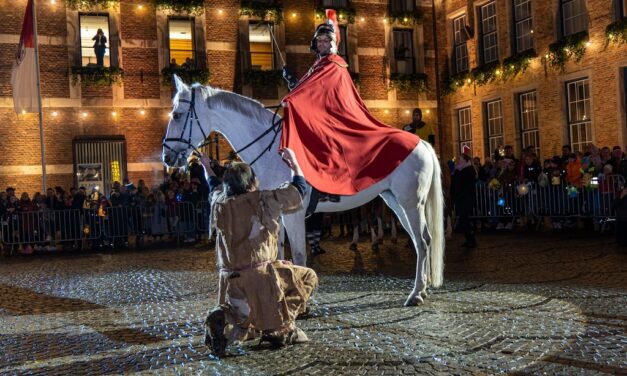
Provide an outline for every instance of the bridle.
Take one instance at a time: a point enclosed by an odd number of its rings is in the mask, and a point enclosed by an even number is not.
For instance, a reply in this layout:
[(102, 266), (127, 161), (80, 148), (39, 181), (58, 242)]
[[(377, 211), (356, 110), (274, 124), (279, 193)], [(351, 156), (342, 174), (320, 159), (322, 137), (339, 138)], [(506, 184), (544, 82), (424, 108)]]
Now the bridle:
[[(178, 152), (166, 143), (172, 141), (187, 145), (186, 151), (193, 149), (197, 154), (202, 154), (199, 149), (205, 146), (214, 143), (218, 141), (204, 141), (200, 146), (196, 147), (191, 141), (193, 125), (197, 124), (202, 134), (203, 139), (207, 140), (207, 136), (200, 123), (195, 107), (195, 88), (191, 88), (191, 100), (179, 99), (179, 102), (189, 103), (189, 107), (185, 119), (184, 125), (179, 137), (174, 137), (164, 138), (162, 142), (163, 148), (167, 149), (176, 154), (181, 154), (184, 152)], [(278, 111), (282, 105), (276, 105), (274, 106), (263, 106), (267, 109), (274, 109), (273, 117), (271, 126), (254, 139), (234, 153), (239, 154), (260, 140), (268, 134), (274, 131), (274, 135), (271, 141), (253, 161), (248, 164), (252, 166), (262, 155), (271, 150), (272, 146), (276, 140), (282, 129), (282, 119), (277, 119)], [(187, 130), (187, 139), (186, 137)]]

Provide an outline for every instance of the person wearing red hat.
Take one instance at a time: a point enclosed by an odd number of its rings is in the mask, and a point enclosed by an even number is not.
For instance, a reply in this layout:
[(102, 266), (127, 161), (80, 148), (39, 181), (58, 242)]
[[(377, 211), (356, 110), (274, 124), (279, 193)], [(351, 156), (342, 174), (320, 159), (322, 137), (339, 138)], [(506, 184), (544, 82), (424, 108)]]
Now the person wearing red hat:
[(348, 64), (336, 53), (341, 40), (335, 12), (330, 9), (326, 11), (328, 21), (318, 26), (309, 47), (318, 57), (306, 75), (297, 81), (286, 68), (283, 72), (291, 91), (283, 100), (284, 112), (280, 149), (288, 147), (294, 151), (300, 161), (307, 182), (314, 188), (308, 213), (313, 213), (315, 209), (317, 192), (327, 192), (333, 195), (353, 195), (367, 188), (388, 176), (413, 150), (420, 141), (420, 137), (382, 123), (369, 112), (354, 85), (347, 68)]

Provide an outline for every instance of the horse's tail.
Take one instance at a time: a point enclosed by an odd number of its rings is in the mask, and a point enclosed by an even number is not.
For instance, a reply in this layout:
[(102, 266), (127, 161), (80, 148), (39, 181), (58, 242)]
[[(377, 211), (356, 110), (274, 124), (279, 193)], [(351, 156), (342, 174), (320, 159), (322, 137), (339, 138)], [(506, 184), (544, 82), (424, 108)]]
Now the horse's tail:
[(424, 142), (425, 145), (429, 151), (433, 162), (433, 176), (431, 185), (429, 190), (426, 208), (426, 214), (428, 229), (431, 236), (431, 241), (429, 249), (430, 281), (433, 287), (440, 287), (443, 282), (445, 236), (444, 221), (444, 199), (442, 187), (441, 167), (435, 151), (428, 142)]

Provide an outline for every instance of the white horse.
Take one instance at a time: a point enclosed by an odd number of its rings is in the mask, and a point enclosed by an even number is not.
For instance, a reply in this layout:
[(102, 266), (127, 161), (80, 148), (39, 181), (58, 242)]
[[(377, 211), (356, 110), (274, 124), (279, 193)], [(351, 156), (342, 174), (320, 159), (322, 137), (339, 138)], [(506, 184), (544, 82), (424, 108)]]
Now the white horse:
[[(188, 86), (175, 76), (177, 92), (173, 99), (173, 108), (164, 141), (162, 159), (165, 164), (172, 166), (184, 166), (189, 153), (203, 143), (209, 134), (215, 131), (224, 136), (242, 160), (253, 164), (262, 190), (273, 189), (291, 179), (291, 172), (278, 153), (280, 135), (278, 127), (272, 124), (278, 116), (255, 100), (230, 92), (199, 85)], [(415, 305), (422, 302), (426, 295), (427, 282), (434, 287), (440, 287), (443, 281), (443, 266), (444, 244), (443, 198), (440, 167), (434, 150), (428, 142), (419, 142), (413, 151), (389, 176), (368, 188), (352, 196), (342, 196), (339, 203), (323, 202), (318, 204), (316, 212), (332, 212), (348, 210), (363, 205), (379, 195), (394, 212), (409, 235), (417, 252), (417, 263), (414, 287), (404, 305)], [(283, 217), (283, 223), (290, 242), (294, 262), (299, 265), (306, 265), (304, 209)], [(305, 198), (305, 208), (309, 198), (309, 192)]]

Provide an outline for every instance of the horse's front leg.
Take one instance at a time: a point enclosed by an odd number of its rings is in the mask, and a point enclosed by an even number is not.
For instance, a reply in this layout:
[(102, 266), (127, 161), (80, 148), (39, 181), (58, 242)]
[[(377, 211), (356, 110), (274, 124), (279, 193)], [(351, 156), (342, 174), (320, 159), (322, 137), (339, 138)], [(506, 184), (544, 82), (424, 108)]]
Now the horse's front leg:
[(306, 248), (305, 218), (304, 220), (305, 210), (303, 209), (291, 214), (287, 214), (283, 216), (283, 224), (289, 240), (293, 263), (300, 266), (306, 266), (307, 259)]

